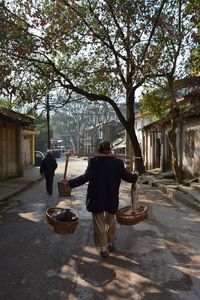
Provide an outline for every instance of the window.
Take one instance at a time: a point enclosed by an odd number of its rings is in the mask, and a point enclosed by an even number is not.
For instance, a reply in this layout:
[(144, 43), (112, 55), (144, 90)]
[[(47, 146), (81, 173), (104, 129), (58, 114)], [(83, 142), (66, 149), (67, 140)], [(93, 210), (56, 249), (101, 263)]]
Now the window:
[(153, 143), (153, 137), (151, 133), (150, 138), (150, 147), (152, 147)]
[(193, 130), (189, 130), (185, 132), (185, 153), (186, 157), (193, 158), (194, 156), (194, 145), (195, 131)]

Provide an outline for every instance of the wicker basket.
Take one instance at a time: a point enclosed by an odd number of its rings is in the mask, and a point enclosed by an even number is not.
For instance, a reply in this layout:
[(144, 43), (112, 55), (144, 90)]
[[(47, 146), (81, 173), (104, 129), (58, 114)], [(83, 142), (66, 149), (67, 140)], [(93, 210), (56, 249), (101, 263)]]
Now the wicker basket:
[(147, 206), (142, 205), (138, 203), (138, 199), (136, 191), (133, 189), (133, 185), (131, 188), (131, 206), (127, 206), (122, 208), (117, 211), (116, 216), (117, 222), (124, 225), (134, 225), (146, 219), (148, 215), (148, 211)]
[(67, 179), (64, 179), (62, 180), (58, 182), (57, 181), (58, 188), (59, 196), (71, 196), (71, 189), (68, 184)]
[(134, 225), (142, 221), (147, 218), (147, 206), (140, 205), (135, 214), (132, 206), (130, 206), (124, 207), (118, 210), (116, 214), (116, 216), (117, 222), (123, 225)]
[(62, 210), (62, 208), (56, 207), (51, 207), (46, 210), (46, 219), (48, 224), (53, 227), (55, 233), (63, 235), (69, 234), (73, 234), (76, 230), (77, 226), (79, 222), (76, 220), (77, 221), (68, 222), (70, 221), (65, 222), (56, 220), (52, 215), (58, 210)]
[(66, 154), (66, 160), (65, 165), (64, 176), (63, 180), (62, 180), (58, 182), (57, 181), (58, 189), (59, 196), (71, 196), (71, 189), (66, 178), (67, 170), (68, 166), (69, 156), (70, 155)]

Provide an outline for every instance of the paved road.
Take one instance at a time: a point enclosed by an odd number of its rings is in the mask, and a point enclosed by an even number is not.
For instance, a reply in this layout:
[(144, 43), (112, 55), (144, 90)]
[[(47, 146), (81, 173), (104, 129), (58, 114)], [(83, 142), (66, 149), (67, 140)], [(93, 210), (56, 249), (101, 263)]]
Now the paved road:
[[(134, 226), (117, 225), (118, 231), (117, 251), (106, 259), (101, 259), (93, 242), (91, 216), (85, 209), (84, 203), (85, 199), (86, 185), (73, 190), (71, 197), (59, 197), (56, 184), (63, 176), (65, 162), (61, 159), (56, 173), (54, 185), (54, 193), (52, 197), (46, 194), (44, 181), (36, 183), (23, 192), (13, 197), (0, 210), (0, 299), (17, 300), (62, 300), (66, 299), (73, 300), (77, 299), (90, 300), (96, 299), (116, 300), (120, 299), (149, 300), (200, 300), (200, 241), (199, 237), (200, 223), (199, 213), (174, 202), (157, 190), (148, 186), (139, 186), (139, 198), (143, 203), (148, 204), (149, 212), (149, 219)], [(53, 205), (70, 206), (79, 216), (80, 222), (77, 230), (73, 235), (63, 236), (54, 234), (51, 229), (45, 222), (45, 208)], [(87, 161), (70, 158), (68, 176), (71, 177), (82, 172), (86, 168)], [(129, 201), (130, 184), (122, 184), (120, 192), (120, 205), (124, 207)]]

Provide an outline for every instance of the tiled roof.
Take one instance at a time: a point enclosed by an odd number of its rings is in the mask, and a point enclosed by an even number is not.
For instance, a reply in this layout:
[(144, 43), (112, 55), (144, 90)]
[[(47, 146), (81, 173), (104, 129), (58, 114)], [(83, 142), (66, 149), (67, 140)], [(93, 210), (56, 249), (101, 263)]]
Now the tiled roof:
[(188, 87), (192, 85), (200, 85), (200, 76), (196, 76), (192, 77), (186, 77), (182, 79), (176, 80), (174, 84), (175, 88), (176, 89), (186, 87)]
[[(177, 117), (177, 121), (183, 122), (187, 122), (185, 121), (190, 118), (195, 118), (200, 116), (200, 111), (199, 106), (191, 106), (187, 111), (181, 112), (178, 118)], [(168, 124), (170, 123), (170, 117), (166, 117), (166, 118), (152, 122), (142, 128), (142, 130), (147, 130), (149, 129), (153, 131), (157, 130), (160, 131)]]
[(34, 118), (14, 111), (10, 109), (0, 106), (0, 120), (2, 119), (8, 121), (16, 123), (23, 125), (33, 125), (34, 123)]

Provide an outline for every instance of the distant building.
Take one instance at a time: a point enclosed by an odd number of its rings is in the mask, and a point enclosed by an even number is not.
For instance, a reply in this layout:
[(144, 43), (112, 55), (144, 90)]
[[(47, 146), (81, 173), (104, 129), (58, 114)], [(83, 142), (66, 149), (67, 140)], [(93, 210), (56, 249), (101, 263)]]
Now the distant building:
[(96, 151), (98, 146), (99, 142), (103, 140), (109, 140), (112, 146), (113, 146), (115, 140), (119, 137), (118, 133), (122, 131), (122, 127), (121, 123), (115, 120), (113, 120), (108, 122), (99, 124), (96, 126), (92, 126), (86, 129), (85, 129), (82, 142), (83, 144), (83, 152), (88, 153), (92, 153)]

